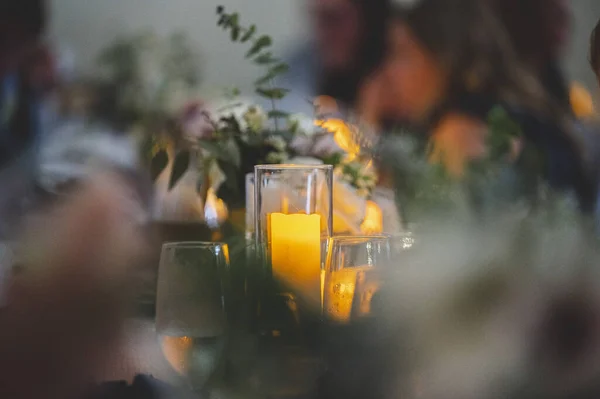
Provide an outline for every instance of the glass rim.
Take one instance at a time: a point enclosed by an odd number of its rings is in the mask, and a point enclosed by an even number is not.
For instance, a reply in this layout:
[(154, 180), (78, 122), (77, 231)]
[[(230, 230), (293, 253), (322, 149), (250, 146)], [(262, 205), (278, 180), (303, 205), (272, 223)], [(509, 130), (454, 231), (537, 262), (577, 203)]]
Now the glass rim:
[(377, 234), (373, 235), (343, 235), (333, 236), (328, 239), (334, 241), (349, 241), (347, 242), (356, 241), (360, 241), (360, 242), (372, 240), (377, 240), (375, 241), (384, 240), (389, 240), (393, 238), (393, 236), (389, 234)]
[(254, 165), (255, 171), (265, 171), (288, 170), (313, 170), (326, 171), (333, 170), (333, 165), (329, 165), (325, 164), (321, 165), (310, 165), (288, 164), (274, 164), (270, 165)]
[(167, 242), (163, 243), (162, 248), (163, 250), (167, 249), (180, 248), (188, 249), (189, 248), (195, 248), (212, 249), (220, 247), (227, 247), (227, 243), (219, 242), (213, 242), (191, 241), (177, 241), (175, 242)]

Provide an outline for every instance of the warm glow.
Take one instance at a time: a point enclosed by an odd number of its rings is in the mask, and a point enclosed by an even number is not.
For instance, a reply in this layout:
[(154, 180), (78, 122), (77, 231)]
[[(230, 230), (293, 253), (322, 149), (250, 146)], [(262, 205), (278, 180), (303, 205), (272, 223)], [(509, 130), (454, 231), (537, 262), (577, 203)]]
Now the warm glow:
[(356, 285), (357, 269), (351, 268), (330, 273), (326, 282), (326, 294), (324, 307), (325, 313), (331, 320), (339, 322), (349, 322), (351, 318), (351, 314)]
[(346, 323), (355, 317), (361, 317), (369, 315), (371, 311), (371, 302), (380, 285), (379, 280), (375, 279), (372, 266), (359, 266), (346, 268), (328, 273), (326, 281), (324, 310), (327, 317), (335, 322)]
[(585, 118), (593, 116), (595, 114), (593, 100), (591, 95), (587, 89), (581, 84), (576, 82), (571, 86), (570, 93), (570, 100), (573, 111), (578, 118)]
[(379, 206), (375, 202), (371, 201), (367, 201), (365, 218), (361, 226), (361, 230), (362, 234), (378, 234), (383, 232), (383, 214)]
[(327, 120), (319, 120), (315, 121), (315, 125), (333, 133), (335, 141), (342, 150), (347, 153), (349, 159), (357, 157), (360, 152), (360, 147), (353, 137), (352, 126), (340, 119), (329, 119)]
[(164, 356), (175, 371), (182, 375), (186, 375), (188, 367), (188, 355), (193, 344), (193, 339), (188, 337), (174, 337), (166, 336), (161, 339), (161, 344)]
[(204, 210), (206, 222), (210, 225), (217, 225), (228, 219), (228, 210), (226, 205), (223, 200), (218, 198), (214, 189), (210, 188), (207, 193), (207, 196)]
[(302, 214), (295, 214), (271, 213), (269, 217), (270, 251), (273, 276), (308, 304), (320, 308), (321, 303), (321, 216), (317, 214), (310, 215)]

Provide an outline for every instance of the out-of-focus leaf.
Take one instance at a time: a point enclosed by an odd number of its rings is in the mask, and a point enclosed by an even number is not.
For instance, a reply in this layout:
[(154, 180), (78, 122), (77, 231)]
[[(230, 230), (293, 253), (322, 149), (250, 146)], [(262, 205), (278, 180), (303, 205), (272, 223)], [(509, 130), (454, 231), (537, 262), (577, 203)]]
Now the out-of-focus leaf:
[(254, 86), (260, 86), (265, 85), (265, 84), (270, 82), (274, 77), (275, 79), (275, 75), (269, 73), (266, 75), (261, 77), (254, 82)]
[(231, 37), (230, 35), (232, 41), (237, 41), (239, 37), (240, 32), (240, 28), (236, 26), (233, 26), (230, 33)]
[(171, 175), (169, 183), (169, 191), (173, 188), (185, 173), (189, 167), (190, 159), (190, 155), (189, 151), (180, 151), (177, 155), (174, 161)]
[(253, 45), (249, 50), (246, 55), (246, 58), (249, 58), (257, 54), (263, 49), (266, 47), (270, 46), (272, 44), (272, 40), (269, 36), (263, 35), (257, 39)]
[(283, 111), (279, 110), (272, 110), (268, 112), (268, 117), (271, 118), (287, 118), (291, 115), (289, 114), (291, 113)]
[(224, 184), (230, 190), (237, 196), (239, 194), (238, 181), (239, 169), (233, 165), (229, 163), (220, 162), (219, 165), (226, 177)]
[(324, 164), (336, 166), (340, 164), (341, 164), (342, 161), (344, 157), (344, 153), (335, 153), (328, 156), (324, 157), (323, 162)]
[(220, 161), (231, 164), (235, 167), (239, 169), (241, 162), (241, 152), (234, 139), (231, 138), (224, 142), (200, 141), (200, 145), (215, 158)]
[(269, 73), (274, 75), (276, 76), (282, 74), (283, 74), (289, 71), (289, 66), (285, 63), (280, 63), (274, 66), (275, 67), (270, 68)]
[(238, 13), (234, 13), (230, 15), (229, 19), (229, 23), (231, 27), (238, 27), (239, 29), (239, 15)]
[(155, 181), (162, 172), (164, 171), (168, 164), (168, 155), (165, 150), (161, 150), (151, 159), (150, 170), (152, 181)]
[(288, 89), (280, 88), (272, 88), (268, 89), (260, 88), (256, 88), (256, 93), (262, 97), (269, 99), (281, 99), (285, 97), (285, 96), (289, 91)]
[(266, 52), (257, 56), (254, 60), (255, 63), (259, 65), (264, 65), (272, 63), (277, 61), (278, 60), (272, 56), (274, 55), (270, 52)]
[(244, 43), (251, 39), (254, 35), (256, 32), (256, 27), (255, 25), (251, 25), (250, 27), (242, 37), (241, 40), (242, 43)]

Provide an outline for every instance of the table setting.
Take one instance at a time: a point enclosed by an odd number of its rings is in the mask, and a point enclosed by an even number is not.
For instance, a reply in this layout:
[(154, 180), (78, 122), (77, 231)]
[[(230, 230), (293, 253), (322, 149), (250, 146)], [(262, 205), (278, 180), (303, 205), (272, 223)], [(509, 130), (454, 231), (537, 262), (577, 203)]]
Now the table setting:
[[(314, 115), (297, 115), (277, 107), (288, 91), (272, 85), (289, 67), (272, 53), (272, 39), (253, 26), (240, 26), (240, 15), (217, 8), (217, 24), (235, 44), (247, 45), (245, 59), (264, 73), (253, 85), (254, 97), (242, 97), (238, 89), (228, 90), (214, 101), (206, 101), (198, 93), (194, 54), (183, 36), (164, 38), (140, 35), (120, 39), (102, 51), (103, 79), (87, 88), (97, 107), (89, 113), (113, 122), (124, 135), (86, 123), (70, 123), (42, 150), (40, 187), (52, 200), (33, 208), (13, 235), (0, 243), (0, 320), (7, 320), (0, 331), (5, 368), (0, 385), (12, 388), (7, 398), (41, 385), (50, 391), (71, 385), (74, 399), (322, 399), (453, 398), (468, 399), (595, 398), (600, 390), (600, 279), (594, 267), (600, 261), (596, 232), (579, 212), (572, 198), (543, 184), (539, 164), (518, 175), (510, 153), (519, 130), (503, 109), (493, 109), (488, 156), (467, 166), (459, 179), (435, 159), (421, 136), (407, 127), (387, 135), (379, 135), (328, 96), (313, 99)], [(11, 375), (35, 374), (36, 384), (25, 384)], [(136, 67), (123, 63), (122, 54)]]

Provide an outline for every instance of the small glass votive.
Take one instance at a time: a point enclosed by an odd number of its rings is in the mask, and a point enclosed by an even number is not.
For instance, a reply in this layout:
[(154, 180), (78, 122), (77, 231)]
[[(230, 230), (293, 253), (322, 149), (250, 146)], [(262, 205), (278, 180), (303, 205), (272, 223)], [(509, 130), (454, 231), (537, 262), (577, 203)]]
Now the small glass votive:
[(370, 315), (373, 302), (381, 286), (381, 278), (380, 271), (384, 269), (390, 261), (391, 255), (391, 248), (390, 235), (374, 235), (372, 236), (344, 236), (334, 237), (329, 240), (325, 275), (323, 289), (324, 306), (323, 311), (326, 320), (344, 324)]
[(245, 224), (245, 236), (248, 241), (254, 240), (254, 236), (255, 222), (254, 215), (255, 209), (254, 205), (255, 187), (254, 180), (255, 182), (255, 177), (254, 173), (248, 173), (245, 177), (245, 193), (246, 197), (245, 201), (246, 205)]

